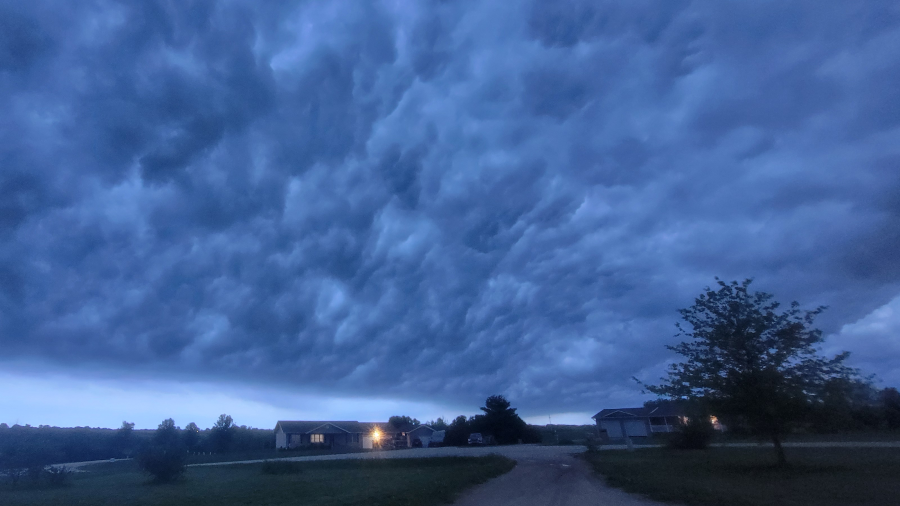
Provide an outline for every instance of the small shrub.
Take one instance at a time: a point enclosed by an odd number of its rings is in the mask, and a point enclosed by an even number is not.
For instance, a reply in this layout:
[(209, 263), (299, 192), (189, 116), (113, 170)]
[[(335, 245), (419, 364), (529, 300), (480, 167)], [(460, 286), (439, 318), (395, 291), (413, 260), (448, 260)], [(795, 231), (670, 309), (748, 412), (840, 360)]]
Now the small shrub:
[(602, 443), (595, 435), (589, 434), (585, 441), (585, 445), (589, 453), (594, 453), (599, 451)]
[(45, 471), (48, 483), (52, 486), (62, 486), (66, 484), (72, 473), (72, 471), (63, 466), (50, 466)]
[(39, 482), (42, 475), (44, 471), (43, 466), (39, 465), (33, 465), (28, 467), (26, 471), (29, 480), (35, 483)]
[(136, 459), (138, 466), (144, 471), (152, 475), (157, 483), (165, 483), (177, 480), (185, 472), (185, 460), (186, 454), (182, 449), (163, 446), (152, 445), (148, 445), (139, 452)]
[(690, 418), (687, 423), (682, 424), (677, 432), (673, 434), (668, 444), (671, 448), (684, 450), (701, 449), (707, 448), (715, 432), (715, 431), (708, 417), (702, 416), (696, 416)]
[(262, 473), (271, 475), (298, 474), (302, 472), (302, 466), (300, 462), (286, 461), (265, 461), (262, 466)]
[(26, 469), (17, 467), (8, 467), (3, 470), (3, 474), (5, 475), (12, 486), (16, 487), (18, 483), (26, 474)]

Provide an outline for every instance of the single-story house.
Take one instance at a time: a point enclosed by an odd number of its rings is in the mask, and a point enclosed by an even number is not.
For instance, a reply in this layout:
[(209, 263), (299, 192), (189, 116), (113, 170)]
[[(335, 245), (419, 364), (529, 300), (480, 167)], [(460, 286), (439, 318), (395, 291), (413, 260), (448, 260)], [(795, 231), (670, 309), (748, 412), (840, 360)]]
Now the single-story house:
[(383, 436), (389, 435), (382, 423), (363, 423), (356, 421), (278, 421), (275, 428), (276, 442), (276, 448), (293, 448), (313, 444), (321, 444), (331, 446), (350, 446), (363, 447), (366, 442), (371, 447), (371, 437), (377, 429)]
[(660, 407), (603, 409), (592, 417), (601, 431), (605, 431), (608, 437), (612, 438), (635, 437), (645, 437), (657, 432), (673, 432), (685, 419), (684, 413), (676, 408), (668, 406)]
[(427, 426), (422, 425), (417, 427), (407, 426), (398, 428), (388, 423), (380, 422), (334, 421), (278, 421), (275, 428), (276, 448), (294, 448), (314, 444), (321, 444), (329, 446), (349, 446), (370, 449), (374, 446), (405, 447), (412, 447), (413, 441), (417, 438), (425, 442), (434, 430)]

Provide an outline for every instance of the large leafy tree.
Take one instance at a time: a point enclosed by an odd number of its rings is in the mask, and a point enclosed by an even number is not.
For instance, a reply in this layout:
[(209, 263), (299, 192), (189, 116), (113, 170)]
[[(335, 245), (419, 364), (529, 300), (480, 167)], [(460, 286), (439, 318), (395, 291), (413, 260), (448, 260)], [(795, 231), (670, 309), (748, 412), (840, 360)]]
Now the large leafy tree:
[(121, 427), (116, 432), (115, 441), (115, 445), (117, 452), (125, 456), (130, 456), (135, 445), (134, 424), (123, 420)]
[(224, 453), (231, 450), (232, 440), (234, 439), (235, 427), (232, 417), (226, 414), (221, 414), (210, 431), (209, 438), (213, 451), (220, 453)]
[(451, 446), (461, 446), (466, 444), (468, 436), (471, 431), (467, 417), (464, 415), (459, 415), (449, 424), (444, 440), (444, 444)]
[(174, 481), (184, 473), (186, 448), (184, 447), (180, 433), (180, 428), (176, 426), (173, 419), (169, 418), (160, 423), (151, 440), (138, 452), (137, 463), (141, 469), (153, 475), (155, 481), (162, 483)]
[(809, 408), (820, 397), (825, 386), (837, 379), (855, 377), (855, 371), (845, 366), (846, 352), (831, 358), (818, 356), (815, 346), (823, 340), (821, 331), (812, 327), (814, 318), (823, 311), (824, 307), (809, 311), (801, 310), (795, 301), (783, 311), (770, 293), (749, 291), (750, 281), (725, 283), (717, 278), (719, 287), (716, 291), (707, 287), (690, 308), (679, 310), (689, 329), (677, 323), (678, 337), (688, 338), (683, 343), (666, 347), (682, 356), (683, 360), (671, 366), (667, 376), (660, 385), (646, 387), (649, 391), (663, 397), (700, 401), (715, 413), (739, 418), (756, 432), (770, 437), (776, 449), (779, 465), (786, 462), (781, 440), (792, 424), (802, 419)]
[(194, 422), (190, 422), (185, 428), (183, 432), (183, 442), (189, 451), (196, 451), (200, 442), (200, 429)]
[(396, 428), (411, 427), (417, 427), (422, 423), (417, 419), (413, 418), (406, 415), (397, 415), (389, 417), (389, 423)]

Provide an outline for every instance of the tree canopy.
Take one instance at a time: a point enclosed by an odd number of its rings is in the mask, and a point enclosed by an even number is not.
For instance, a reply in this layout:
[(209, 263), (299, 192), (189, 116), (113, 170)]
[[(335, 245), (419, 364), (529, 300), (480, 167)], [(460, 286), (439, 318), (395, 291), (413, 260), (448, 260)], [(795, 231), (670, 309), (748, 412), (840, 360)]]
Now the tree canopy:
[(516, 412), (516, 408), (512, 408), (510, 403), (503, 395), (492, 395), (486, 399), (485, 406), (480, 408), (483, 413), (475, 416), (470, 420), (469, 425), (473, 432), (479, 432), (493, 436), (498, 444), (513, 444), (519, 441), (528, 442), (536, 442), (540, 441), (540, 436), (532, 431)]
[(209, 437), (209, 441), (213, 451), (220, 453), (228, 452), (231, 448), (231, 444), (235, 433), (235, 426), (232, 417), (226, 414), (221, 414), (210, 431)]
[(185, 465), (185, 448), (181, 439), (180, 428), (176, 426), (173, 419), (169, 418), (162, 421), (149, 442), (138, 452), (137, 461), (140, 468), (154, 477), (155, 481), (162, 483), (176, 480), (184, 473)]
[(418, 427), (421, 423), (419, 420), (405, 415), (397, 415), (389, 417), (389, 423), (395, 427), (400, 428), (405, 426)]
[(646, 387), (650, 392), (673, 399), (699, 400), (717, 414), (736, 416), (756, 432), (768, 435), (775, 445), (780, 463), (785, 461), (780, 439), (793, 423), (803, 418), (805, 412), (823, 392), (824, 387), (832, 381), (854, 377), (856, 372), (844, 365), (848, 352), (829, 358), (818, 356), (815, 346), (823, 341), (821, 331), (812, 327), (814, 318), (826, 308), (822, 307), (807, 311), (801, 310), (797, 302), (793, 302), (788, 309), (782, 310), (771, 294), (748, 290), (752, 280), (726, 283), (717, 279), (719, 290), (706, 288), (690, 308), (678, 310), (689, 328), (676, 324), (679, 336), (688, 340), (667, 348), (682, 356), (683, 360), (670, 366), (667, 378), (659, 385)]

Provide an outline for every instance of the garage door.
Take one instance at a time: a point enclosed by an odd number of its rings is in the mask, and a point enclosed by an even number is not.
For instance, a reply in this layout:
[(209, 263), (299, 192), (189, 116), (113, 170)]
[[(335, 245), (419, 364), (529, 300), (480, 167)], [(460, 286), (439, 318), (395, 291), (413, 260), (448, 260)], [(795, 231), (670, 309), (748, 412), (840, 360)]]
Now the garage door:
[(648, 436), (645, 423), (642, 421), (624, 421), (625, 429), (627, 435), (633, 437), (644, 437)]
[(623, 437), (621, 427), (621, 423), (617, 420), (612, 421), (601, 421), (601, 428), (607, 430), (607, 435), (611, 438), (618, 438)]

